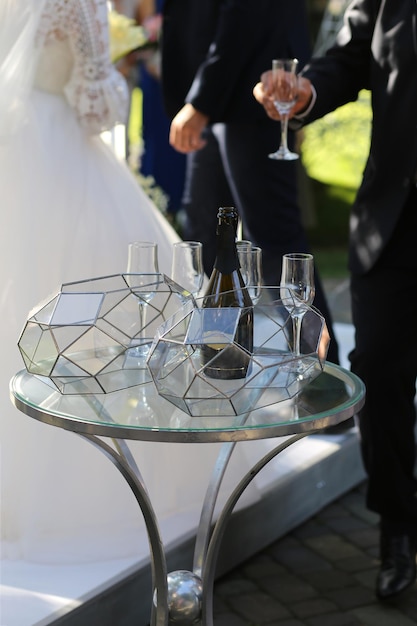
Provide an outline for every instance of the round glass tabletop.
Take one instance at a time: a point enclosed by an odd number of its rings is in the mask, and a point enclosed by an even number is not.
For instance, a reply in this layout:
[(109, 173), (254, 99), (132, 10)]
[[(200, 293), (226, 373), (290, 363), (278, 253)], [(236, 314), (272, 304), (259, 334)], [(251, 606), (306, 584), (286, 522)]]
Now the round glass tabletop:
[(324, 371), (294, 398), (276, 402), (240, 415), (193, 417), (159, 396), (153, 382), (106, 394), (61, 394), (50, 380), (30, 374), (24, 369), (11, 380), (11, 399), (15, 406), (26, 415), (45, 423), (78, 433), (126, 439), (181, 442), (211, 442), (252, 440), (313, 431), (340, 423), (355, 414), (363, 405), (365, 397), (364, 384), (357, 376), (337, 365), (326, 363)]

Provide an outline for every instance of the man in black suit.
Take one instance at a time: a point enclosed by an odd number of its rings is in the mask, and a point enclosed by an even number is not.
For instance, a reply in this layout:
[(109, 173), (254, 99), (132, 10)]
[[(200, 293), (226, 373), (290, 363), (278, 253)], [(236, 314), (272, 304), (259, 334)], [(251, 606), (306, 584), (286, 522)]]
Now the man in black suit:
[[(187, 215), (183, 235), (185, 239), (199, 240), (203, 243), (204, 269), (209, 276), (215, 259), (215, 233), (219, 206), (236, 205), (242, 220), (244, 237), (263, 249), (263, 268), (265, 284), (278, 285), (280, 280), (282, 254), (289, 252), (308, 252), (308, 246), (297, 199), (297, 171), (295, 162), (281, 162), (270, 160), (268, 154), (276, 150), (279, 143), (279, 125), (268, 118), (253, 99), (252, 90), (262, 70), (278, 57), (296, 57), (303, 63), (309, 58), (309, 44), (305, 0), (177, 0), (165, 0), (162, 42), (162, 84), (166, 107), (171, 120), (170, 141), (174, 148), (187, 155), (187, 171), (183, 206)], [(326, 318), (332, 339), (328, 359), (338, 362), (338, 348), (332, 329), (331, 318), (319, 278), (316, 272), (316, 293), (314, 304)], [(290, 146), (295, 134), (290, 133)]]
[[(412, 585), (416, 576), (417, 510), (417, 484), (415, 476), (416, 445), (415, 436), (416, 413), (414, 404), (417, 372), (417, 197), (416, 181), (417, 165), (417, 6), (415, 0), (354, 0), (346, 11), (345, 22), (336, 43), (323, 58), (315, 59), (304, 69), (298, 104), (294, 110), (294, 125), (311, 122), (346, 102), (356, 100), (359, 89), (368, 88), (372, 93), (373, 121), (370, 153), (351, 214), (349, 263), (351, 275), (352, 313), (356, 331), (355, 348), (350, 356), (352, 370), (362, 378), (367, 388), (366, 404), (359, 417), (364, 464), (369, 477), (367, 499), (368, 507), (380, 515), (381, 547), (381, 568), (377, 581), (377, 595), (382, 600), (394, 597)], [(277, 118), (269, 97), (270, 73), (266, 72), (255, 89), (255, 96), (263, 104), (271, 117)]]

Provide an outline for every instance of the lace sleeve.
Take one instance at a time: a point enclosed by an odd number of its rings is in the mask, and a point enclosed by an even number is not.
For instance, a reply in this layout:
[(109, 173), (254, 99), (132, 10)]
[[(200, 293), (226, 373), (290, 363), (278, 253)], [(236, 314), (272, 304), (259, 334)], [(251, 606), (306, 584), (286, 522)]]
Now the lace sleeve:
[(106, 0), (75, 0), (70, 3), (71, 7), (68, 17), (69, 27), (69, 38), (74, 57), (74, 65), (71, 77), (65, 88), (65, 94), (72, 107), (76, 109), (82, 126), (91, 134), (96, 134), (113, 127), (117, 122), (126, 123), (128, 107), (128, 90), (126, 82), (122, 75), (115, 69), (110, 60), (109, 43), (108, 13)]

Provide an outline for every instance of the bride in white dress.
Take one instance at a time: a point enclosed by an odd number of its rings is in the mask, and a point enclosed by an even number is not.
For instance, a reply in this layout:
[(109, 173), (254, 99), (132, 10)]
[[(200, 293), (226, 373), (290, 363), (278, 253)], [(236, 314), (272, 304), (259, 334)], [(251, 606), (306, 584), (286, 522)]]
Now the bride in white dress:
[[(29, 419), (12, 407), (8, 393), (9, 380), (23, 365), (16, 344), (30, 309), (65, 282), (123, 272), (126, 266), (128, 241), (149, 239), (158, 243), (160, 270), (169, 274), (172, 243), (179, 238), (145, 194), (126, 166), (118, 161), (98, 133), (124, 119), (128, 96), (124, 80), (109, 62), (106, 0), (0, 0), (0, 111), (1, 277), (0, 310), (1, 329), (0, 398), (2, 546), (2, 558), (47, 563), (148, 556), (148, 546), (137, 504), (122, 478), (106, 458), (77, 436)], [(157, 511), (169, 540), (196, 525), (205, 486), (219, 446), (139, 443), (131, 444)]]
[[(13, 409), (8, 394), (9, 379), (23, 366), (17, 347), (18, 338), (31, 309), (65, 282), (122, 272), (126, 269), (128, 244), (132, 239), (157, 241), (160, 270), (169, 273), (172, 243), (180, 239), (144, 192), (124, 163), (119, 162), (99, 136), (102, 131), (125, 119), (128, 103), (128, 91), (124, 79), (110, 62), (106, 0), (2, 0), (0, 10), (0, 94), (1, 294), (0, 428), (2, 452), (1, 508), (2, 512), (3, 558), (11, 556), (30, 558), (43, 551), (41, 537), (52, 539), (77, 524), (77, 514), (68, 516), (69, 510), (78, 509), (82, 518), (79, 523), (88, 522), (87, 499), (93, 509), (99, 496), (79, 496), (67, 507), (61, 505), (77, 491), (89, 466), (93, 475), (91, 484), (102, 493), (102, 478), (110, 495), (117, 479), (105, 461), (96, 463), (97, 454), (77, 438), (34, 422)], [(118, 507), (117, 496), (111, 507)]]

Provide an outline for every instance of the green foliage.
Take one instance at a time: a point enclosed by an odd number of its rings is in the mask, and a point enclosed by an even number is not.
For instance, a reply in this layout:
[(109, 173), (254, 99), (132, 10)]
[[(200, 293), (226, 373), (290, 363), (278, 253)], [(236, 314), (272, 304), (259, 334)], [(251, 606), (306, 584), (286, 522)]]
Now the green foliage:
[(343, 279), (348, 276), (347, 263), (347, 247), (327, 248), (313, 248), (313, 252), (316, 264), (320, 273), (321, 278), (325, 280), (330, 279)]
[(347, 262), (350, 210), (356, 193), (354, 189), (328, 185), (311, 179), (315, 216), (314, 226), (307, 229), (310, 243), (321, 275), (323, 279), (344, 279), (348, 276)]
[(142, 143), (142, 102), (143, 98), (141, 88), (136, 87), (132, 90), (131, 99), (130, 114), (129, 118), (128, 129), (129, 143), (135, 146)]
[(335, 111), (305, 127), (302, 148), (302, 155), (303, 163), (310, 177), (324, 183), (353, 189), (357, 189), (360, 183), (370, 144), (370, 130), (372, 117), (369, 92), (364, 90), (360, 92), (358, 100), (340, 107)]
[(355, 190), (342, 187), (328, 185), (312, 180), (312, 191), (314, 199), (314, 204), (315, 218), (314, 225), (308, 229), (309, 238), (312, 244), (318, 246), (346, 246), (348, 241), (349, 219), (350, 211), (355, 195)]

